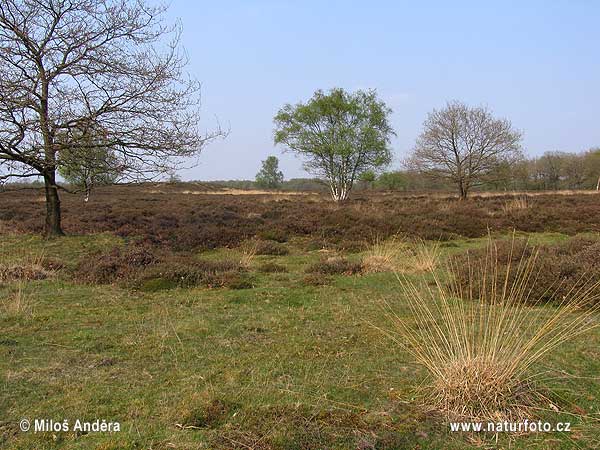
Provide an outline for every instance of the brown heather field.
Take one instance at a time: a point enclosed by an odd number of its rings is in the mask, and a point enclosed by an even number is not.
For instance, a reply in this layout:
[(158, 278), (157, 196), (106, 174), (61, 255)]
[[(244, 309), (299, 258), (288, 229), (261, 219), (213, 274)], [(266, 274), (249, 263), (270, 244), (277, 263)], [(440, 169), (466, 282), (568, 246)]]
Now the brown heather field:
[[(462, 237), (470, 238), (483, 237), (489, 233), (517, 231), (528, 232), (554, 232), (572, 235), (583, 232), (600, 232), (600, 194), (588, 191), (555, 193), (515, 194), (482, 193), (464, 202), (458, 202), (452, 194), (411, 194), (359, 191), (344, 205), (334, 205), (326, 194), (228, 190), (217, 190), (198, 183), (185, 184), (156, 184), (117, 186), (97, 189), (85, 205), (80, 196), (62, 193), (63, 222), (66, 233), (79, 235), (107, 232), (123, 237), (141, 237), (151, 243), (177, 250), (198, 250), (237, 246), (241, 242), (253, 236), (286, 240), (291, 237), (307, 237), (312, 247), (333, 248), (354, 251), (361, 249), (375, 238), (384, 238), (398, 234), (430, 240), (446, 241)], [(10, 192), (0, 192), (0, 222), (6, 231), (22, 233), (41, 233), (43, 228), (44, 200), (42, 191), (22, 190)], [(511, 200), (527, 196), (526, 208), (511, 208)]]

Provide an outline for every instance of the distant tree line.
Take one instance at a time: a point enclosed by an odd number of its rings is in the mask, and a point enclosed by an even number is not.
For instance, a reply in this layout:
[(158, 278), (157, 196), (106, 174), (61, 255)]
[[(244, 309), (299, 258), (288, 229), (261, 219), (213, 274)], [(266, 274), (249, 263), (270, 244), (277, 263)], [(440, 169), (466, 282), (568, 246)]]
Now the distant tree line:
[[(511, 165), (501, 165), (494, 169), (474, 191), (530, 191), (576, 189), (597, 190), (600, 173), (600, 147), (580, 153), (564, 152), (560, 151), (546, 152), (542, 156), (522, 159)], [(405, 167), (397, 170), (384, 171), (378, 174), (372, 171), (364, 172), (357, 182), (355, 190), (384, 190), (408, 192), (429, 191), (452, 191), (456, 189), (452, 181), (435, 178)], [(327, 181), (317, 178), (292, 178), (281, 182), (274, 188), (283, 191), (329, 192)], [(229, 180), (203, 181), (204, 184), (235, 189), (269, 189), (255, 180), (239, 180)], [(18, 186), (43, 187), (43, 183), (39, 181), (24, 183), (13, 183), (6, 188)], [(96, 184), (106, 184), (100, 181)]]
[[(281, 181), (281, 182), (276, 189), (282, 191), (291, 191), (328, 192), (328, 185), (323, 180), (316, 178), (292, 178), (290, 179)], [(202, 181), (203, 184), (211, 185), (217, 187), (223, 187), (233, 189), (269, 189), (262, 186), (255, 180), (217, 180), (208, 182)]]
[[(558, 151), (546, 152), (542, 156), (529, 158), (522, 158), (509, 164), (499, 164), (483, 177), (480, 184), (474, 189), (479, 191), (548, 190), (563, 190), (567, 189), (598, 190), (600, 179), (600, 148), (595, 148), (581, 153), (575, 153)], [(399, 170), (383, 172), (371, 183), (360, 183), (359, 188), (372, 188), (384, 190), (413, 191), (453, 190), (455, 187), (451, 180), (436, 178), (410, 168), (404, 168)]]
[[(524, 191), (578, 189), (598, 190), (600, 179), (600, 148), (595, 148), (581, 153), (575, 153), (558, 151), (546, 152), (542, 156), (530, 158), (521, 158), (510, 163), (498, 164), (483, 177), (474, 189), (476, 191)], [(378, 174), (371, 170), (363, 172), (356, 183), (355, 190), (385, 190), (410, 192), (425, 191), (454, 191), (456, 187), (452, 180), (429, 175), (413, 168), (407, 163), (402, 169), (385, 171)], [(308, 191), (325, 192), (329, 190), (327, 181), (317, 178), (293, 178), (288, 180), (282, 180), (272, 187), (284, 191)], [(260, 180), (260, 170), (256, 180), (224, 180), (208, 182), (217, 186), (240, 189), (270, 188)], [(276, 167), (275, 160), (271, 163)]]

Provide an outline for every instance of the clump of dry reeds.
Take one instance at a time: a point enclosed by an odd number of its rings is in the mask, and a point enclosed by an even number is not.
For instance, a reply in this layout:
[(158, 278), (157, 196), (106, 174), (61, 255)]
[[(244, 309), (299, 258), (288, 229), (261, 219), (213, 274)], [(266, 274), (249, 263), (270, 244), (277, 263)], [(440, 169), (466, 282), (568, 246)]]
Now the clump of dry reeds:
[(377, 237), (373, 245), (368, 248), (362, 259), (363, 270), (368, 273), (383, 272), (398, 271), (400, 261), (407, 251), (407, 247), (396, 235), (387, 240)]
[(0, 261), (0, 282), (24, 281), (45, 279), (52, 273), (45, 268), (43, 263), (45, 258), (43, 253), (26, 253), (11, 261)]
[(249, 240), (244, 243), (240, 248), (241, 254), (239, 262), (240, 266), (247, 269), (251, 266), (255, 258), (259, 248), (259, 243), (255, 240)]
[(504, 214), (510, 213), (514, 211), (519, 211), (524, 210), (529, 208), (530, 204), (529, 200), (527, 196), (519, 196), (511, 199), (505, 202), (501, 207)]
[[(495, 244), (489, 241), (486, 262), (469, 266), (470, 284), (466, 285), (452, 282), (456, 267), (449, 266), (447, 270), (434, 272), (435, 286), (419, 285), (399, 276), (402, 291), (411, 312), (410, 316), (396, 314), (388, 303), (388, 314), (395, 327), (390, 336), (413, 355), (416, 360), (426, 368), (430, 376), (424, 400), (426, 405), (445, 414), (449, 420), (466, 419), (478, 421), (519, 420), (530, 416), (539, 405), (542, 397), (534, 382), (536, 376), (532, 372), (534, 364), (565, 341), (581, 334), (598, 325), (594, 316), (598, 308), (584, 308), (599, 282), (584, 283), (577, 289), (573, 289), (560, 305), (552, 308), (541, 308), (529, 297), (530, 289), (536, 278), (536, 251), (530, 252), (506, 270), (499, 271)], [(492, 289), (481, 289), (477, 284), (491, 285)], [(473, 296), (474, 291), (480, 293), (478, 297)]]
[(404, 241), (396, 235), (391, 238), (386, 240), (377, 238), (372, 246), (368, 248), (362, 259), (363, 268), (364, 272), (370, 273), (377, 272), (412, 272), (433, 271), (437, 266), (440, 259), (440, 247), (438, 242), (428, 243), (422, 240), (418, 240), (412, 243)]
[(17, 284), (15, 289), (4, 298), (0, 300), (0, 309), (5, 316), (12, 317), (16, 317), (25, 315), (29, 315), (32, 313), (33, 307), (30, 297), (25, 293), (24, 282), (20, 281)]
[(425, 271), (427, 272), (435, 270), (440, 261), (440, 256), (441, 254), (439, 242), (434, 242), (429, 244), (422, 240), (419, 240), (414, 250), (414, 255), (412, 264), (414, 269), (418, 271)]

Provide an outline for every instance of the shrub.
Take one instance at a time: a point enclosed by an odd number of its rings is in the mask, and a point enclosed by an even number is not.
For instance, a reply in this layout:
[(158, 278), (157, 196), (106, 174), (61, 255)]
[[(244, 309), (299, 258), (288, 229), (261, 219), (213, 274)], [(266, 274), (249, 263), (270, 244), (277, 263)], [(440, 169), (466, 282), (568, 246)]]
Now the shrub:
[(169, 289), (175, 287), (194, 287), (199, 286), (210, 287), (222, 287), (243, 288), (248, 285), (248, 281), (243, 279), (240, 274), (244, 268), (236, 261), (223, 261), (197, 260), (190, 257), (174, 257), (159, 264), (149, 267), (141, 273), (134, 284), (143, 289)]
[(287, 233), (283, 230), (275, 228), (276, 229), (262, 230), (258, 235), (261, 239), (266, 240), (274, 241), (280, 243), (286, 243), (289, 237)]
[[(524, 231), (529, 232), (550, 231), (572, 235), (588, 231), (599, 232), (600, 203), (595, 195), (568, 195), (548, 194), (529, 196), (528, 207), (515, 214), (502, 214), (502, 207), (514, 197), (506, 196), (475, 197), (465, 202), (430, 194), (422, 195), (363, 193), (350, 199), (341, 207), (334, 207), (318, 195), (295, 195), (293, 201), (279, 201), (277, 196), (258, 198), (252, 195), (186, 194), (179, 189), (169, 191), (169, 202), (163, 202), (164, 193), (154, 193), (145, 185), (105, 187), (100, 195), (86, 206), (86, 214), (66, 214), (64, 224), (66, 233), (84, 234), (108, 232), (123, 236), (134, 236), (175, 251), (186, 251), (238, 246), (254, 236), (273, 241), (288, 240), (296, 236), (315, 241), (313, 247), (358, 250), (375, 235), (384, 239), (403, 232), (407, 237), (431, 240), (446, 240), (458, 237), (484, 237), (490, 232)], [(6, 193), (0, 204), (0, 226), (15, 232), (36, 233), (43, 231), (43, 211), (36, 200), (37, 192), (29, 190)], [(62, 200), (66, 210), (77, 211), (81, 200), (76, 196), (66, 195)], [(196, 190), (199, 186), (189, 185), (189, 190)], [(159, 190), (170, 189), (164, 185)]]
[(7, 264), (0, 264), (0, 282), (22, 281), (39, 280), (47, 278), (49, 274), (49, 271), (40, 266), (35, 265)]
[[(507, 278), (509, 282), (515, 283), (517, 272), (510, 268), (521, 265), (535, 256), (537, 270), (535, 276), (527, 280), (526, 289), (531, 292), (526, 300), (535, 303), (560, 303), (571, 298), (578, 290), (593, 286), (593, 281), (600, 280), (600, 241), (584, 237), (575, 237), (562, 244), (540, 246), (538, 249), (529, 246), (525, 240), (506, 240), (493, 242), (493, 251), (500, 277)], [(469, 251), (454, 259), (457, 286), (463, 289), (472, 284), (469, 278), (486, 276), (480, 270), (473, 274), (469, 273), (473, 264), (483, 266), (490, 249), (478, 249)], [(484, 296), (494, 287), (489, 279), (484, 283), (475, 284), (475, 289), (484, 289), (485, 293), (478, 290), (473, 295)], [(600, 302), (600, 288), (595, 287), (588, 299), (591, 302)]]
[(233, 403), (216, 398), (201, 397), (200, 395), (195, 394), (178, 404), (175, 421), (177, 421), (176, 426), (181, 429), (194, 428), (209, 428), (218, 426), (239, 406)]
[(273, 241), (258, 241), (256, 249), (256, 255), (267, 255), (280, 256), (287, 255), (290, 251), (283, 245)]
[(332, 278), (323, 274), (319, 273), (310, 273), (304, 276), (302, 280), (303, 284), (311, 286), (321, 286), (328, 285), (332, 283)]
[(362, 264), (342, 257), (331, 257), (313, 264), (307, 268), (307, 273), (316, 273), (326, 275), (334, 275), (338, 274), (351, 275), (361, 273), (363, 269)]
[(222, 286), (227, 288), (236, 290), (247, 289), (251, 289), (255, 287), (255, 281), (253, 277), (248, 274), (244, 273), (233, 273), (229, 272), (222, 277), (223, 281)]
[(258, 268), (259, 273), (260, 272), (267, 273), (283, 273), (288, 272), (288, 270), (285, 266), (272, 262), (268, 262), (261, 264)]
[(116, 247), (104, 254), (100, 253), (80, 261), (75, 270), (74, 277), (79, 280), (86, 282), (98, 284), (109, 284), (121, 280), (134, 278), (137, 273), (144, 268), (156, 264), (160, 259), (150, 247), (142, 246), (128, 246), (124, 248), (120, 247)]
[[(55, 270), (60, 270), (59, 263), (45, 257), (43, 253), (24, 253), (17, 255), (15, 260), (11, 261), (0, 262), (0, 282), (22, 281), (41, 280), (51, 276)], [(14, 259), (15, 255), (11, 255)]]
[(44, 257), (41, 262), (41, 265), (43, 269), (49, 272), (54, 272), (62, 270), (65, 266), (65, 264), (61, 261), (55, 258), (52, 258)]
[[(443, 412), (449, 420), (492, 421), (519, 421), (533, 416), (547, 401), (536, 388), (531, 367), (565, 340), (573, 338), (598, 325), (595, 316), (598, 308), (580, 308), (589, 301), (590, 292), (570, 292), (568, 300), (556, 308), (539, 309), (528, 306), (532, 302), (527, 285), (542, 268), (537, 265), (535, 252), (526, 246), (519, 246), (516, 251), (507, 251), (502, 243), (503, 254), (519, 260), (517, 264), (508, 265), (504, 274), (496, 247), (491, 242), (481, 259), (467, 259), (460, 275), (455, 272), (457, 266), (453, 264), (447, 272), (433, 272), (436, 288), (413, 283), (406, 279), (401, 281), (403, 305), (408, 304), (412, 314), (395, 314), (392, 310), (388, 316), (398, 335), (394, 340), (412, 354), (415, 359), (426, 368), (430, 376), (423, 398), (426, 406)], [(444, 280), (455, 278), (456, 284), (447, 285)]]

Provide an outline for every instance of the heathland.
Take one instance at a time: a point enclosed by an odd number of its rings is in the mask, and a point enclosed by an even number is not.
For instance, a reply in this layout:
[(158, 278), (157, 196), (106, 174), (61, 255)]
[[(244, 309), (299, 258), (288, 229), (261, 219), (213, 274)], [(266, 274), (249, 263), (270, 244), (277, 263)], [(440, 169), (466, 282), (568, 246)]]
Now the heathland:
[[(86, 204), (79, 195), (62, 195), (64, 238), (43, 240), (44, 198), (36, 189), (0, 192), (0, 447), (10, 449), (251, 448), (255, 449), (346, 448), (367, 449), (436, 448), (598, 448), (600, 444), (600, 333), (593, 282), (600, 279), (600, 200), (594, 193), (480, 194), (462, 202), (446, 194), (409, 195), (362, 191), (343, 204), (334, 204), (324, 194), (214, 189), (200, 183), (163, 183), (98, 188)], [(516, 341), (505, 334), (527, 335), (533, 326), (555, 316), (586, 279), (594, 294), (564, 316), (585, 315), (580, 327), (592, 329), (545, 351), (518, 379), (490, 377), (502, 397), (508, 385), (523, 408), (515, 408), (511, 397), (491, 412), (505, 419), (528, 417), (552, 422), (572, 422), (572, 432), (519, 434), (451, 433), (447, 419), (461, 416), (454, 406), (434, 401), (443, 398), (435, 371), (406, 342), (412, 338), (398, 330), (397, 319), (416, 331), (430, 325), (432, 330), (454, 315), (438, 308), (422, 323), (407, 297), (407, 285), (434, 288), (455, 276), (453, 285), (485, 295), (488, 280), (472, 282), (479, 272), (468, 268), (487, 265), (490, 242), (494, 242), (494, 266), (501, 275), (530, 260), (536, 275), (513, 283), (531, 293), (515, 295), (513, 308), (529, 320), (514, 319), (494, 337), (500, 351), (511, 352)], [(18, 429), (22, 418), (120, 422), (119, 433), (24, 433)], [(480, 419), (489, 418), (471, 397), (469, 388), (455, 401)], [(455, 377), (479, 366), (477, 360), (453, 375), (443, 367), (440, 373)], [(462, 301), (473, 303), (474, 293)]]

